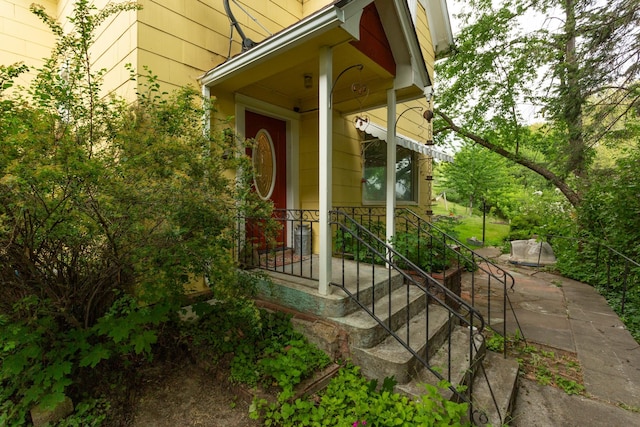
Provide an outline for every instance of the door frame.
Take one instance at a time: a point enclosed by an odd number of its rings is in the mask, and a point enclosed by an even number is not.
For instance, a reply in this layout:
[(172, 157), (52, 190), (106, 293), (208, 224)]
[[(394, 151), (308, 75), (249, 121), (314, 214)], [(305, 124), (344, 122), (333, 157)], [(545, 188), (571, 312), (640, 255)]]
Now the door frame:
[[(284, 121), (286, 125), (286, 198), (287, 209), (300, 209), (299, 190), (299, 156), (300, 114), (290, 110), (253, 98), (240, 94), (235, 94), (235, 132), (243, 142), (246, 138), (245, 127), (245, 114), (246, 110), (276, 119)], [(288, 246), (293, 247), (293, 232), (291, 222), (287, 221), (287, 232)]]

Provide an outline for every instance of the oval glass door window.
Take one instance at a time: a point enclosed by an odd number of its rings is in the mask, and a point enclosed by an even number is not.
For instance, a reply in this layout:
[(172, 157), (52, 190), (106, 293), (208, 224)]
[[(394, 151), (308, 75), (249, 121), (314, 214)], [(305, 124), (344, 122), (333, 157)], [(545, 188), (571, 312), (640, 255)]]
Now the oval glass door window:
[(256, 135), (255, 140), (255, 145), (253, 149), (252, 158), (254, 173), (254, 185), (257, 193), (264, 201), (270, 198), (275, 187), (276, 169), (276, 164), (275, 151), (272, 140), (269, 134), (265, 129), (260, 129)]

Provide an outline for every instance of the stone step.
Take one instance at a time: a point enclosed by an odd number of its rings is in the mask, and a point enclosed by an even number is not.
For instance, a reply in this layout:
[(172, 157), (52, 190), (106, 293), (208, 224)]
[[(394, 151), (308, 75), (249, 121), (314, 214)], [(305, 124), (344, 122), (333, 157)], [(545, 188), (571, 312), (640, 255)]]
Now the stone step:
[[(473, 384), (473, 399), (474, 409), (478, 415), (475, 420), (477, 425), (488, 425), (499, 426), (508, 424), (510, 416), (516, 396), (519, 366), (517, 360), (505, 358), (499, 353), (487, 351), (483, 363), (484, 372), (477, 372)], [(481, 413), (487, 416), (482, 418)]]
[[(318, 290), (318, 282), (303, 277), (299, 277), (272, 271), (263, 271), (270, 280), (259, 280), (257, 286), (257, 293), (260, 298), (298, 311), (323, 317), (338, 318), (346, 316), (359, 310), (360, 306), (339, 287), (331, 286), (332, 293), (328, 295), (319, 295)], [(383, 266), (375, 266), (371, 268), (363, 268), (359, 271), (360, 285), (354, 280), (346, 281), (346, 289), (354, 295), (358, 295), (361, 302), (365, 305), (369, 305), (376, 300), (403, 286), (403, 276), (397, 272), (391, 272)], [(344, 266), (345, 277), (356, 277), (354, 270), (358, 268), (355, 264), (351, 263)], [(341, 282), (336, 269), (343, 266), (333, 265), (334, 271), (333, 283)]]
[[(467, 327), (455, 326), (451, 332), (451, 338), (443, 343), (429, 360), (430, 366), (435, 370), (454, 387), (461, 385), (468, 385), (473, 377), (474, 372), (470, 371), (470, 357), (472, 357), (475, 371), (484, 356), (485, 350), (483, 338), (475, 336), (473, 349), (470, 355), (470, 341), (469, 331)], [(407, 384), (400, 383), (397, 387), (398, 391), (411, 396), (419, 396), (424, 394), (424, 384), (438, 385), (440, 378), (427, 368), (422, 367)], [(445, 399), (453, 399), (453, 391), (446, 389), (441, 391)]]
[[(363, 374), (367, 377), (382, 380), (387, 377), (393, 377), (400, 385), (411, 381), (412, 375), (420, 366), (418, 359), (409, 351), (393, 336), (388, 336), (384, 341), (371, 348), (351, 347), (354, 363), (361, 366)], [(453, 320), (445, 309), (434, 305), (428, 305), (424, 310), (412, 318), (408, 325), (404, 324), (395, 332), (401, 339), (409, 343), (410, 347), (423, 359), (429, 359), (440, 347), (453, 327), (451, 323)]]
[[(367, 306), (390, 330), (396, 331), (410, 319), (425, 309), (426, 303), (426, 293), (414, 286), (402, 286), (391, 293), (390, 298), (386, 295), (378, 299), (373, 307)], [(352, 347), (365, 348), (370, 348), (380, 343), (390, 335), (383, 326), (364, 310), (359, 310), (344, 317), (330, 319), (337, 323), (349, 333), (349, 343)], [(391, 307), (391, 313), (388, 312)]]

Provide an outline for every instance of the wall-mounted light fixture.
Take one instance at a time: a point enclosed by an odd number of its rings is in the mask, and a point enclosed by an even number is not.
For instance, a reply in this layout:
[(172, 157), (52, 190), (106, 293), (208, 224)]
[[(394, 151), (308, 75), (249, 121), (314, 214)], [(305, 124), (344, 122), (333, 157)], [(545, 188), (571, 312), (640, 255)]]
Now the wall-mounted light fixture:
[(303, 75), (304, 82), (304, 86), (307, 90), (308, 89), (312, 88), (313, 84), (313, 78), (312, 74), (308, 73), (307, 73)]

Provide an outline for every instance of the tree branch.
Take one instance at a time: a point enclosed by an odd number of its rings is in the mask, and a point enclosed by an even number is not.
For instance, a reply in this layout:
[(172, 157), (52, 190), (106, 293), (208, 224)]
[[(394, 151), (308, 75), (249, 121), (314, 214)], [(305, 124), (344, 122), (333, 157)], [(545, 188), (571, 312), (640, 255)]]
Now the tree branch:
[(457, 125), (450, 117), (438, 109), (434, 109), (434, 113), (440, 117), (448, 124), (447, 128), (454, 132), (458, 135), (470, 140), (504, 157), (513, 162), (525, 167), (538, 174), (551, 183), (563, 193), (570, 203), (574, 206), (580, 205), (581, 199), (579, 194), (574, 190), (560, 177), (545, 167), (526, 158), (518, 154), (512, 153), (482, 137), (466, 130)]

